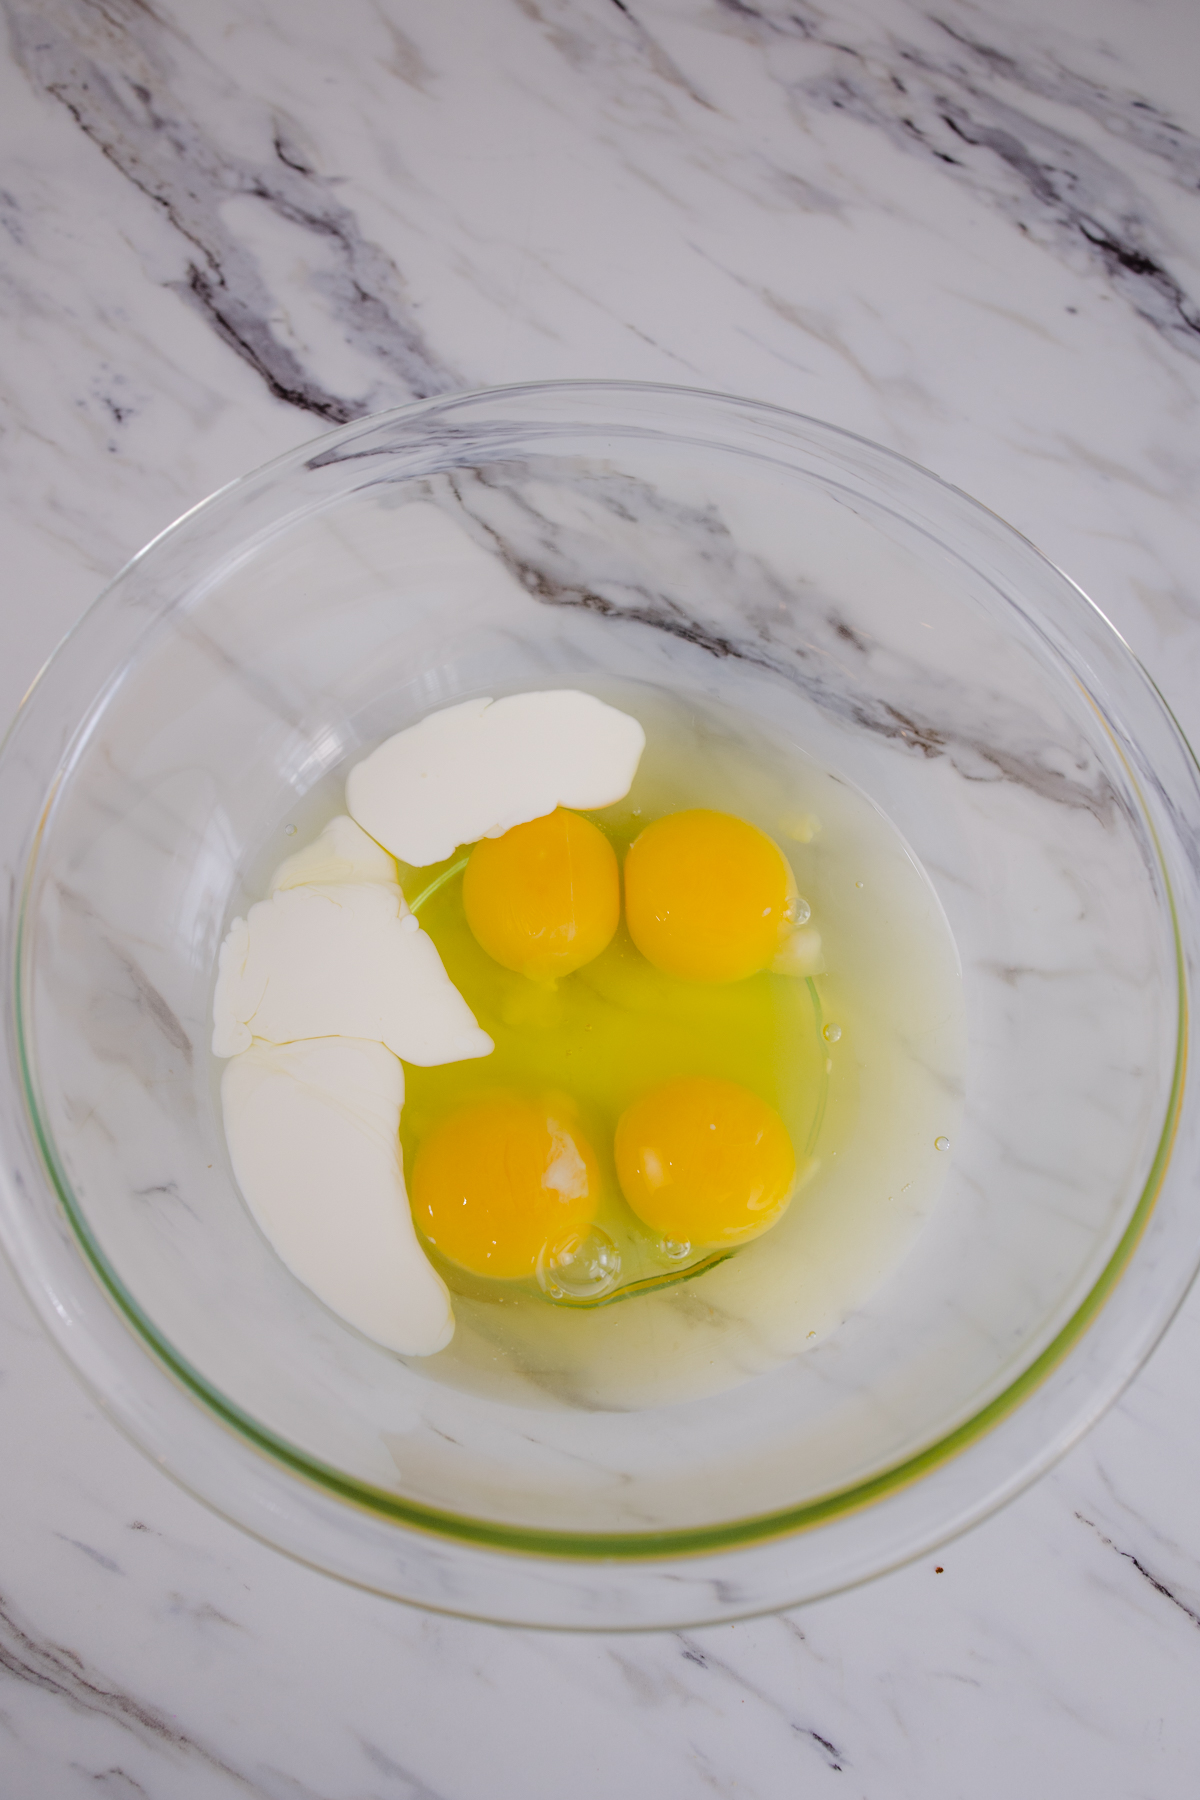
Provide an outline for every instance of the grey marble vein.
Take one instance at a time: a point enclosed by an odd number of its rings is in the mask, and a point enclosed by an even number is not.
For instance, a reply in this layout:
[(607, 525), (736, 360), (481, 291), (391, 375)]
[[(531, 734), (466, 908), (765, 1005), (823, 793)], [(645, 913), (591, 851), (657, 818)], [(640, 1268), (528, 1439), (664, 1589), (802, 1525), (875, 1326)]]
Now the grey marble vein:
[[(186, 273), (171, 285), (261, 378), (275, 397), (330, 422), (343, 422), (398, 400), (441, 392), (459, 385), (452, 371), (432, 352), (402, 295), (403, 279), (381, 248), (364, 237), (352, 211), (337, 199), (333, 182), (308, 164), (285, 116), (273, 116), (270, 159), (235, 155), (172, 90), (177, 61), (198, 59), (178, 24), (169, 24), (141, 0), (116, 0), (78, 5), (69, 0), (7, 1), (16, 57), (41, 92), (62, 106), (97, 148), (170, 222), (186, 255)], [(319, 241), (332, 255), (333, 267), (312, 277), (334, 325), (361, 348), (377, 372), (367, 394), (334, 394), (306, 366), (297, 348), (282, 340), (272, 321), (277, 305), (252, 254), (232, 231), (222, 211), (233, 196), (252, 199), (303, 237)], [(211, 68), (205, 72), (226, 107), (245, 108), (249, 102)]]
[(171, 1717), (107, 1680), (105, 1676), (87, 1666), (72, 1649), (43, 1640), (0, 1596), (0, 1673), (12, 1681), (29, 1684), (81, 1711), (103, 1717), (152, 1748), (174, 1752), (184, 1759), (196, 1758), (228, 1778), (237, 1788), (249, 1793), (262, 1792), (251, 1780), (183, 1729)]
[(785, 0), (718, 0), (718, 5), (768, 53), (788, 39), (824, 55), (825, 67), (810, 73), (807, 58), (788, 62), (777, 72), (800, 119), (809, 108), (846, 114), (885, 136), (894, 149), (932, 163), (1008, 216), (1018, 228), (1099, 271), (1145, 321), (1187, 356), (1200, 357), (1200, 302), (1171, 267), (1176, 247), (1152, 205), (1126, 173), (1082, 141), (1010, 103), (996, 89), (1001, 80), (1082, 112), (1167, 162), (1175, 179), (1194, 189), (1200, 141), (1136, 94), (1107, 91), (1065, 69), (1047, 71), (934, 13), (928, 15), (947, 47), (941, 54), (894, 31), (875, 37), (846, 29), (840, 14)]
[(1120, 1546), (1093, 1521), (1077, 1510), (1074, 1516), (1096, 1535), (1102, 1545), (1130, 1564), (1137, 1573), (1151, 1588), (1184, 1614), (1194, 1625), (1200, 1628), (1200, 1611), (1190, 1606), (1175, 1593), (1170, 1586), (1153, 1573), (1135, 1553)]
[(390, 1790), (400, 1793), (404, 1800), (445, 1800), (444, 1793), (429, 1786), (417, 1775), (368, 1739), (359, 1740), (362, 1752), (368, 1763), (387, 1778)]
[(685, 1658), (701, 1669), (717, 1672), (768, 1706), (781, 1712), (790, 1730), (797, 1738), (813, 1745), (831, 1770), (840, 1773), (848, 1766), (845, 1754), (827, 1737), (785, 1708), (778, 1708), (777, 1704), (760, 1685), (750, 1681), (732, 1665), (719, 1658), (693, 1634), (679, 1633), (678, 1637)]
[[(801, 129), (812, 112), (842, 114), (882, 135), (893, 149), (920, 158), (1004, 214), (1019, 230), (1052, 248), (1075, 266), (1092, 269), (1165, 339), (1190, 357), (1200, 357), (1200, 305), (1193, 276), (1176, 272), (1179, 244), (1135, 179), (1073, 132), (1051, 125), (1005, 96), (1007, 91), (1054, 102), (1066, 116), (1080, 115), (1161, 162), (1176, 183), (1194, 192), (1200, 140), (1142, 95), (1124, 88), (1107, 89), (1047, 56), (1030, 55), (998, 21), (981, 22), (912, 10), (910, 31), (902, 24), (880, 29), (866, 7), (827, 9), (786, 0), (715, 0), (727, 30), (752, 40), (764, 55), (767, 72), (786, 94)], [(569, 2), (540, 8), (521, 0), (558, 50), (591, 78), (610, 83), (621, 64), (620, 37), (634, 21), (583, 20)], [(707, 108), (714, 105), (681, 76), (639, 22), (637, 44), (652, 76), (671, 83)], [(995, 43), (997, 28), (1015, 44)]]
[[(909, 698), (869, 665), (872, 647), (816, 596), (795, 594), (764, 564), (742, 552), (715, 508), (681, 509), (644, 485), (620, 477), (586, 483), (589, 499), (611, 511), (615, 522), (633, 512), (662, 513), (694, 539), (694, 559), (677, 591), (649, 587), (637, 571), (618, 569), (608, 581), (581, 584), (570, 531), (540, 511), (517, 471), (499, 469), (448, 477), (457, 517), (491, 549), (531, 596), (544, 605), (576, 609), (650, 629), (693, 646), (715, 660), (734, 659), (784, 678), (817, 706), (924, 759), (945, 756), (968, 781), (1011, 781), (1053, 804), (1089, 811), (1103, 824), (1123, 805), (1101, 769), (1083, 764), (1072, 774), (970, 728), (946, 691), (940, 712), (917, 713)], [(739, 605), (726, 624), (715, 624), (713, 602), (723, 589), (739, 594)], [(847, 647), (861, 660), (861, 677), (846, 677), (837, 652)], [(752, 636), (737, 628), (747, 617), (755, 628)], [(710, 601), (707, 618), (700, 615), (702, 601)]]

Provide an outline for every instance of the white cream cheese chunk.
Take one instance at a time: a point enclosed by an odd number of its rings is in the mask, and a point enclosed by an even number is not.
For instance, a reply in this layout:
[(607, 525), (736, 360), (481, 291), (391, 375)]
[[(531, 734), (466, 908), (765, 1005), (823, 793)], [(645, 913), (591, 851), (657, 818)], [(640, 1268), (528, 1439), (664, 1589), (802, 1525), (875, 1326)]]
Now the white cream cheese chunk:
[(435, 713), (387, 740), (349, 773), (346, 790), (348, 811), (363, 829), (406, 863), (419, 867), (447, 859), (458, 845), (501, 835), (513, 826), (546, 815), (560, 805), (585, 810), (604, 807), (624, 797), (631, 786), (646, 739), (638, 720), (578, 690), (523, 693), (498, 700), (474, 699)]
[(315, 840), (285, 859), (274, 872), (268, 887), (268, 893), (308, 884), (367, 883), (397, 884), (398, 874), (395, 860), (348, 816), (342, 814), (333, 818)]
[(454, 1320), (447, 1288), (428, 1261), (415, 1234), (404, 1183), (398, 1136), (405, 1081), (399, 1060), (379, 1043), (341, 1036), (278, 1046), (257, 1041), (225, 1066), (221, 1091), (226, 1137), (237, 1182), (255, 1220), (289, 1270), (334, 1312), (378, 1343), (403, 1355), (432, 1355), (453, 1337)]
[(433, 942), (420, 928), (395, 884), (358, 882), (282, 888), (233, 923), (221, 948), (214, 1000), (213, 1053), (222, 1058), (245, 1052), (254, 1037), (277, 1045), (310, 1038), (345, 1037), (377, 1040), (395, 1055), (423, 1067), (488, 1055), (494, 1047), (449, 979)]

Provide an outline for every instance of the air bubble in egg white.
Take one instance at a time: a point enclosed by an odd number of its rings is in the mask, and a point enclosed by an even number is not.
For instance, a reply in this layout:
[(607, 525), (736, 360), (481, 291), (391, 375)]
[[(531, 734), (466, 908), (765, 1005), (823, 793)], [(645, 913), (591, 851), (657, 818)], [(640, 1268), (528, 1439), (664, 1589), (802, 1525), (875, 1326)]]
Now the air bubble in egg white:
[(545, 1245), (539, 1255), (536, 1273), (538, 1284), (550, 1299), (597, 1299), (609, 1292), (615, 1286), (621, 1271), (620, 1251), (610, 1236), (597, 1225), (584, 1232), (574, 1232), (550, 1245)]

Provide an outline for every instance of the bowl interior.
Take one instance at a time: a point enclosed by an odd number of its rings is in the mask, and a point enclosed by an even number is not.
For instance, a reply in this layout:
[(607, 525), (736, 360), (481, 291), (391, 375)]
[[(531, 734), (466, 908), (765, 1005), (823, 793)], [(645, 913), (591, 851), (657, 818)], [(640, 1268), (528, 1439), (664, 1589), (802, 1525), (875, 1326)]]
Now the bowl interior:
[[(447, 1532), (534, 1533), (581, 1550), (754, 1539), (819, 1506), (845, 1507), (983, 1414), (1082, 1321), (1152, 1205), (1178, 1073), (1180, 994), (1170, 896), (1141, 793), (1114, 731), (1038, 612), (1041, 590), (1063, 580), (1014, 536), (928, 479), (831, 432), (781, 433), (718, 412), (681, 421), (636, 408), (623, 420), (452, 414), (439, 427), (385, 420), (223, 496), (152, 549), (109, 597), (116, 658), (65, 758), (27, 877), (21, 924), (20, 1044), (37, 1127), (74, 1232), (130, 1323), (196, 1397), (281, 1462), (360, 1501)], [(750, 1359), (737, 1386), (685, 1403), (628, 1410), (578, 1403), (530, 1380), (524, 1405), (433, 1379), (346, 1328), (286, 1273), (244, 1210), (229, 1169), (208, 1042), (215, 955), (231, 917), (261, 895), (268, 868), (336, 805), (347, 768), (383, 737), (456, 697), (570, 683), (649, 685), (735, 709), (853, 783), (893, 821), (929, 874), (960, 949), (966, 1024), (965, 1094), (940, 1203), (902, 1265), (821, 1343), (801, 1357)]]

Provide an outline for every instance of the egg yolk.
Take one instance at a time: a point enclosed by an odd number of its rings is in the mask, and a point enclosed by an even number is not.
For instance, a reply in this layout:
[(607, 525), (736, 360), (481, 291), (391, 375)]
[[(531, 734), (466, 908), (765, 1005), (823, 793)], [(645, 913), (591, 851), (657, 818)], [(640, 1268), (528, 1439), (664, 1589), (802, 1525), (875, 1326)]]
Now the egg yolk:
[(790, 1139), (778, 1113), (749, 1089), (722, 1079), (681, 1077), (657, 1085), (630, 1106), (617, 1122), (614, 1151), (619, 1182), (627, 1203), (645, 1224), (671, 1241), (697, 1246), (736, 1245), (758, 1235), (776, 1222), (789, 1203), (797, 1166)]
[(629, 847), (624, 870), (626, 922), (635, 945), (654, 966), (673, 976), (704, 982), (733, 982), (765, 969), (780, 950), (795, 914), (796, 891), (791, 869), (777, 845), (754, 825), (730, 815), (703, 808), (669, 814), (648, 826)]
[(552, 813), (512, 828), (499, 838), (479, 840), (472, 851), (463, 877), (463, 902), (469, 927), (482, 948), (503, 967), (545, 983), (570, 973), (599, 955), (613, 937), (619, 920), (620, 900), (618, 866), (613, 848), (598, 827), (561, 807)]
[(512, 1092), (495, 1092), (479, 1097), (441, 1120), (420, 1142), (412, 1166), (411, 1199), (414, 1221), (429, 1241), (452, 1262), (474, 1273), (501, 1279), (518, 1279), (534, 1275), (540, 1251), (592, 1222), (601, 1188), (595, 1154), (579, 1127), (566, 1098), (536, 1099)]

